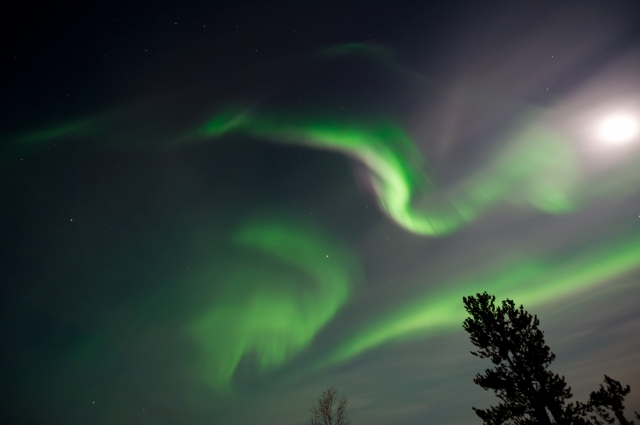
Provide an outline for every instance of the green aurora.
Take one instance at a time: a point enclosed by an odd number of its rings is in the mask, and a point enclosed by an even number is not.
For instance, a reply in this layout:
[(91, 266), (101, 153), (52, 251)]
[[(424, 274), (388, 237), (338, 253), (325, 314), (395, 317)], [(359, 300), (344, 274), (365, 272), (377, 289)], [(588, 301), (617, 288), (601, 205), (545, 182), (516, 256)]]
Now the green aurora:
[(557, 356), (550, 368), (567, 379), (576, 400), (585, 401), (606, 375), (632, 388), (624, 403), (629, 420), (640, 410), (640, 52), (640, 2), (538, 2), (512, 2), (167, 2), (112, 4), (105, 2), (15, 3), (5, 37), (3, 125), (0, 130), (0, 235), (3, 414), (9, 424), (176, 425), (300, 425), (309, 423), (309, 408), (330, 385), (348, 399), (348, 418), (355, 425), (481, 425), (473, 408), (495, 405), (497, 398), (473, 382), (491, 362), (470, 355), (474, 348), (462, 326), (468, 316), (462, 298), (487, 291), (499, 302), (507, 298), (538, 317), (548, 345)]
[[(578, 161), (567, 138), (532, 119), (505, 139), (510, 142), (488, 165), (446, 195), (438, 192), (423, 171), (424, 163), (407, 135), (392, 124), (361, 126), (321, 122), (291, 123), (276, 119), (255, 118), (248, 113), (228, 113), (216, 117), (201, 132), (206, 136), (218, 136), (233, 132), (286, 144), (301, 144), (314, 148), (332, 149), (354, 158), (366, 166), (381, 208), (398, 224), (407, 230), (420, 235), (439, 236), (452, 232), (471, 222), (499, 202), (531, 206), (549, 213), (568, 213), (595, 195), (584, 192), (585, 180), (580, 178)], [(636, 269), (640, 263), (640, 243), (632, 238), (607, 249), (583, 252), (568, 259), (556, 260), (543, 259), (529, 260), (522, 259), (506, 269), (496, 270), (480, 277), (454, 281), (446, 285), (448, 290), (423, 295), (423, 299), (400, 308), (353, 335), (326, 360), (330, 363), (344, 361), (372, 348), (400, 339), (423, 337), (434, 332), (453, 331), (464, 317), (459, 301), (464, 295), (485, 289), (502, 297), (509, 297), (531, 305), (555, 299), (612, 279)], [(429, 198), (434, 191), (437, 202)]]
[(339, 362), (352, 358), (365, 351), (393, 341), (421, 338), (443, 332), (452, 332), (458, 330), (460, 322), (465, 319), (465, 313), (460, 304), (461, 297), (487, 290), (501, 299), (510, 298), (520, 304), (536, 306), (577, 292), (587, 290), (600, 284), (605, 283), (636, 270), (640, 265), (640, 239), (635, 238), (621, 238), (608, 246), (579, 252), (568, 258), (556, 258), (520, 259), (505, 267), (487, 272), (476, 277), (472, 270), (467, 278), (454, 280), (444, 285), (444, 289), (424, 294), (421, 299), (409, 303), (386, 315), (351, 337), (333, 353), (328, 363)]
[[(348, 302), (354, 288), (353, 283), (361, 279), (359, 267), (351, 254), (337, 242), (317, 237), (317, 230), (271, 222), (259, 222), (245, 227), (236, 234), (233, 243), (277, 260), (281, 267), (246, 256), (246, 268), (238, 268), (226, 282), (224, 296), (188, 324), (186, 330), (200, 348), (202, 357), (194, 373), (219, 392), (231, 389), (234, 373), (243, 357), (254, 355), (259, 371), (265, 371), (285, 364), (312, 343), (315, 336)], [(327, 352), (311, 366), (315, 370), (353, 359), (364, 352), (393, 342), (425, 338), (445, 332), (455, 332), (465, 315), (460, 305), (460, 297), (486, 289), (500, 298), (510, 298), (526, 305), (538, 305), (589, 289), (630, 273), (640, 267), (640, 241), (633, 237), (615, 239), (604, 246), (583, 250), (568, 257), (518, 258), (501, 267), (477, 273), (473, 270), (468, 271), (467, 276), (447, 282), (438, 290), (429, 290), (396, 309), (347, 334), (342, 344)]]
[(335, 150), (356, 159), (367, 168), (371, 185), (377, 196), (380, 208), (400, 226), (413, 233), (428, 236), (441, 236), (457, 230), (476, 219), (485, 211), (501, 202), (531, 205), (541, 210), (556, 213), (564, 213), (577, 207), (571, 196), (575, 194), (577, 179), (577, 164), (569, 145), (561, 135), (533, 121), (508, 136), (509, 144), (490, 164), (458, 186), (447, 190), (437, 188), (424, 170), (425, 163), (409, 137), (401, 128), (390, 123), (369, 125), (345, 124), (327, 121), (291, 122), (283, 119), (255, 117), (249, 113), (228, 112), (215, 117), (198, 133), (206, 137), (217, 137), (233, 132), (286, 144), (300, 144), (314, 148)]
[(236, 233), (233, 242), (238, 246), (265, 255), (269, 261), (261, 261), (248, 255), (243, 264), (232, 272), (224, 285), (224, 296), (204, 313), (194, 318), (187, 328), (187, 333), (192, 336), (201, 349), (203, 368), (198, 368), (196, 374), (218, 390), (227, 388), (241, 359), (248, 354), (255, 354), (260, 371), (281, 365), (308, 345), (320, 329), (333, 318), (337, 311), (347, 302), (355, 281), (360, 279), (360, 273), (352, 255), (338, 244), (308, 227), (270, 222), (259, 222), (245, 226)]
[[(640, 175), (632, 160), (622, 164), (617, 170), (595, 180), (584, 173), (569, 135), (546, 124), (542, 112), (531, 113), (501, 137), (496, 153), (479, 169), (446, 188), (438, 185), (410, 134), (391, 120), (364, 121), (290, 117), (280, 114), (263, 115), (235, 108), (219, 114), (202, 126), (177, 137), (167, 145), (172, 148), (198, 143), (222, 142), (225, 135), (234, 134), (281, 144), (331, 150), (352, 158), (366, 168), (368, 182), (376, 197), (380, 209), (397, 225), (416, 235), (441, 237), (466, 227), (493, 208), (507, 204), (558, 214), (571, 213), (594, 201), (620, 196), (633, 191), (640, 182)], [(184, 330), (200, 350), (200, 360), (192, 372), (217, 391), (227, 391), (232, 387), (233, 377), (243, 359), (254, 360), (259, 371), (266, 371), (284, 365), (311, 344), (316, 336), (350, 300), (355, 283), (363, 279), (355, 256), (336, 239), (318, 236), (327, 232), (286, 222), (265, 220), (242, 227), (231, 243), (247, 252), (243, 265), (228, 273), (216, 299), (203, 311), (185, 323)], [(468, 271), (469, 278), (454, 278), (438, 291), (427, 291), (411, 302), (346, 335), (342, 344), (327, 353), (314, 367), (323, 367), (351, 359), (367, 350), (398, 340), (418, 338), (457, 329), (464, 315), (460, 300), (462, 296), (482, 290), (530, 305), (547, 301), (594, 286), (632, 271), (640, 265), (640, 243), (633, 238), (611, 244), (607, 249), (584, 251), (567, 259), (520, 259), (507, 266), (477, 275), (473, 270)], [(101, 132), (105, 128), (104, 116), (78, 121), (12, 138), (18, 145), (31, 146), (62, 139), (83, 139)], [(363, 55), (392, 64), (382, 48), (365, 48), (357, 43), (323, 51), (324, 56)]]

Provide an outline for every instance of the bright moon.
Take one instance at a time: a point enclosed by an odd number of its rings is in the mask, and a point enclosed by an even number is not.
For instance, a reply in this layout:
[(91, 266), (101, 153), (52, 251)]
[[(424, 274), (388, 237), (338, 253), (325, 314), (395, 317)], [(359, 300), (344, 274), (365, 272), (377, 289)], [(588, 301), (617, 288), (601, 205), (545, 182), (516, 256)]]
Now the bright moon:
[(600, 128), (600, 134), (606, 141), (615, 143), (627, 141), (631, 139), (635, 135), (637, 128), (636, 122), (632, 118), (625, 116), (614, 116), (603, 121)]

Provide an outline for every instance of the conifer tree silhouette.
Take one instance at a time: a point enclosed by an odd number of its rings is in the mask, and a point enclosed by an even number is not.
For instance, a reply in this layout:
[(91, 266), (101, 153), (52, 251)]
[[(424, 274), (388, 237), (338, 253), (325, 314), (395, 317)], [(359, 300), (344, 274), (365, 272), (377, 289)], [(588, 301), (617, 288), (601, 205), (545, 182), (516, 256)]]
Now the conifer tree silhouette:
[(631, 391), (629, 386), (624, 387), (617, 381), (605, 375), (605, 386), (601, 385), (599, 390), (591, 393), (587, 403), (566, 403), (573, 396), (564, 378), (548, 370), (548, 366), (554, 361), (555, 356), (545, 342), (543, 333), (539, 328), (538, 316), (531, 316), (522, 306), (515, 308), (514, 302), (508, 299), (502, 302), (501, 308), (494, 305), (495, 297), (485, 293), (463, 298), (465, 308), (471, 316), (464, 321), (463, 328), (470, 334), (471, 342), (479, 349), (473, 355), (482, 358), (489, 358), (496, 367), (476, 376), (473, 381), (486, 390), (493, 390), (501, 401), (497, 406), (492, 406), (488, 409), (472, 408), (486, 425), (512, 424), (517, 425), (595, 425), (612, 424), (617, 420), (620, 425), (633, 425), (624, 416), (623, 398)]

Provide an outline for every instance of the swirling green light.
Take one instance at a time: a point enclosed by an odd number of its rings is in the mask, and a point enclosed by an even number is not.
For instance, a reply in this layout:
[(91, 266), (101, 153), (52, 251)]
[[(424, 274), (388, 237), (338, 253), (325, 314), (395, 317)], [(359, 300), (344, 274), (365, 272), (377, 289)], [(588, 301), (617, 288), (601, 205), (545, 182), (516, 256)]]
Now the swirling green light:
[(371, 184), (375, 191), (380, 207), (399, 225), (416, 234), (436, 236), (452, 232), (479, 216), (482, 212), (499, 202), (526, 203), (546, 211), (563, 212), (575, 207), (569, 197), (576, 180), (576, 161), (567, 144), (560, 135), (540, 125), (530, 124), (509, 135), (509, 147), (502, 152), (494, 162), (466, 180), (460, 186), (437, 191), (425, 171), (424, 161), (406, 133), (392, 123), (380, 123), (368, 125), (345, 124), (327, 121), (305, 121), (287, 120), (276, 117), (258, 117), (248, 113), (227, 112), (214, 118), (198, 133), (208, 137), (218, 137), (230, 131), (287, 144), (300, 144), (315, 148), (333, 149), (355, 158), (367, 167)]
[(347, 301), (352, 289), (352, 283), (358, 276), (358, 268), (349, 253), (325, 237), (319, 237), (317, 232), (298, 226), (269, 223), (255, 223), (242, 228), (236, 235), (234, 242), (240, 246), (265, 256), (268, 261), (248, 260), (235, 270), (223, 285), (225, 289), (219, 300), (214, 301), (206, 311), (193, 319), (187, 326), (187, 332), (201, 349), (203, 366), (198, 368), (198, 375), (214, 388), (221, 390), (228, 388), (237, 367), (244, 356), (254, 353), (260, 370), (280, 365), (307, 346), (316, 334), (336, 313)]
[[(493, 160), (452, 187), (438, 187), (427, 173), (425, 162), (406, 132), (391, 122), (359, 123), (354, 120), (347, 122), (332, 120), (309, 120), (280, 116), (260, 116), (247, 112), (230, 110), (215, 117), (203, 127), (178, 137), (172, 145), (188, 144), (203, 138), (219, 137), (227, 133), (237, 133), (281, 143), (302, 145), (318, 149), (332, 149), (354, 158), (366, 167), (371, 185), (376, 194), (380, 208), (401, 227), (419, 235), (438, 236), (450, 233), (473, 221), (486, 210), (502, 202), (530, 205), (542, 210), (557, 213), (569, 211), (576, 208), (580, 200), (590, 196), (581, 193), (576, 155), (565, 138), (541, 124), (535, 117), (528, 118), (527, 123), (504, 138), (503, 147)], [(19, 136), (19, 143), (33, 144), (62, 137), (73, 138), (87, 135), (102, 117), (98, 117)], [(635, 187), (640, 183), (636, 177)]]

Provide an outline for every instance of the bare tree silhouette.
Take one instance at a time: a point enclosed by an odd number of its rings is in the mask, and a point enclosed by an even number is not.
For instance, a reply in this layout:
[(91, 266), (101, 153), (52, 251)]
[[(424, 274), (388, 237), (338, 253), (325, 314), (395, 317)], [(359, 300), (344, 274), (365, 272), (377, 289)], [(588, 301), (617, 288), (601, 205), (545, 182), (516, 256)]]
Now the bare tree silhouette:
[(318, 400), (318, 404), (312, 404), (309, 410), (310, 414), (309, 419), (310, 425), (350, 425), (351, 423), (347, 416), (346, 410), (348, 402), (346, 396), (338, 398), (338, 392), (336, 388), (332, 386), (323, 391)]
[(613, 424), (617, 418), (620, 425), (634, 425), (624, 417), (624, 397), (631, 391), (629, 386), (624, 387), (617, 381), (605, 375), (605, 386), (601, 385), (599, 390), (591, 393), (587, 403), (566, 403), (573, 395), (564, 378), (547, 369), (556, 357), (545, 343), (543, 332), (538, 328), (539, 320), (524, 310), (522, 304), (517, 310), (512, 300), (504, 300), (501, 307), (494, 306), (495, 297), (485, 293), (463, 298), (465, 308), (471, 316), (464, 321), (463, 328), (470, 334), (471, 342), (479, 349), (473, 355), (482, 358), (489, 358), (496, 367), (476, 376), (473, 381), (486, 390), (492, 389), (502, 402), (487, 409), (472, 408), (486, 425), (497, 425), (501, 424), (526, 425), (538, 424), (543, 425), (592, 425)]

